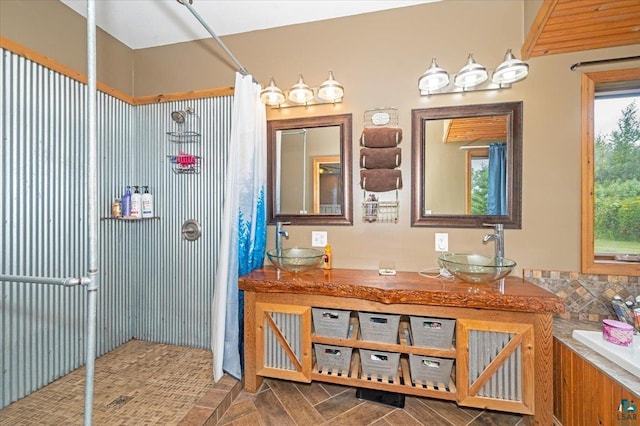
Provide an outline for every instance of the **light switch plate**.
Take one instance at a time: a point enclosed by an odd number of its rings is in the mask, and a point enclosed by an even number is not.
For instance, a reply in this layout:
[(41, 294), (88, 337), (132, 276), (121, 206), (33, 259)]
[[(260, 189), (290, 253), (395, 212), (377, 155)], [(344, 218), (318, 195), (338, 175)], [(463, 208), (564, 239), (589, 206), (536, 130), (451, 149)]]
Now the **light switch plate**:
[(438, 252), (444, 252), (448, 251), (448, 233), (436, 233), (435, 236), (435, 250)]
[(322, 247), (324, 248), (327, 244), (328, 239), (326, 231), (312, 231), (312, 247)]

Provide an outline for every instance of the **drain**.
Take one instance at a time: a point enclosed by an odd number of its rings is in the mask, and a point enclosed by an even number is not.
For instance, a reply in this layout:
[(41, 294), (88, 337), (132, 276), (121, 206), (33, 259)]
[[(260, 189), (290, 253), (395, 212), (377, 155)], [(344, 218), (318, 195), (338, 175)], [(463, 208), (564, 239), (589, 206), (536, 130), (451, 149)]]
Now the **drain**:
[(130, 396), (121, 395), (113, 401), (106, 406), (108, 407), (115, 408), (119, 408), (125, 404), (129, 401), (133, 399), (133, 398), (134, 397)]

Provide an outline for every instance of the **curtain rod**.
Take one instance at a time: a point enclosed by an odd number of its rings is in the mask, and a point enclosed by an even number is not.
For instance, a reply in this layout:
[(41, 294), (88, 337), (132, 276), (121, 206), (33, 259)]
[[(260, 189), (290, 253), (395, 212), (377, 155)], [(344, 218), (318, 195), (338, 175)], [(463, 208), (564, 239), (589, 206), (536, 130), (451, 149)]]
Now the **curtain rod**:
[(248, 70), (238, 61), (232, 53), (198, 13), (191, 4), (194, 0), (175, 0), (179, 3), (185, 6), (201, 24), (209, 33), (213, 38), (233, 61), (238, 68), (240, 73), (245, 76), (250, 74)]
[(620, 62), (627, 61), (640, 60), (640, 56), (630, 56), (632, 57), (627, 57), (615, 58), (599, 60), (580, 62), (574, 63), (576, 64), (571, 65), (570, 70), (575, 71), (578, 67), (609, 63)]
[(489, 148), (489, 145), (467, 145), (459, 147), (459, 150), (463, 150), (480, 149), (485, 149)]

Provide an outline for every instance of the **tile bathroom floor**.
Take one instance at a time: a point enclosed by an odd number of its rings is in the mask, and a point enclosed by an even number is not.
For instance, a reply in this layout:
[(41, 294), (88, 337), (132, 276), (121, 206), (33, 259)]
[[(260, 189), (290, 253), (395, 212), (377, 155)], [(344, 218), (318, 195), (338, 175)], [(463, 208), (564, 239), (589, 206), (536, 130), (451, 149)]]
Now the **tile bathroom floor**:
[[(94, 382), (93, 425), (254, 425), (344, 425), (355, 426), (420, 425), (439, 426), (488, 425), (503, 426), (518, 425), (522, 419), (517, 415), (457, 407), (454, 403), (415, 397), (406, 397), (405, 408), (401, 409), (357, 399), (353, 388), (321, 383), (304, 384), (266, 378), (259, 392), (252, 394), (241, 391), (241, 383), (228, 376), (213, 384), (210, 350), (197, 349), (132, 340), (96, 360)], [(84, 367), (72, 372), (0, 411), (0, 425), (82, 425), (84, 406)]]
[(287, 425), (296, 426), (318, 425), (345, 426), (388, 426), (392, 425), (401, 426), (423, 425), (434, 426), (482, 426), (512, 426), (523, 424), (521, 415), (487, 411), (471, 408), (459, 408), (455, 403), (424, 398), (406, 396), (405, 407), (401, 409), (358, 399), (354, 388), (323, 383), (314, 382), (310, 384), (297, 383), (273, 379), (266, 379), (257, 394), (241, 392), (220, 420), (218, 425), (235, 426), (247, 425), (258, 426), (266, 425), (281, 426)]
[[(215, 424), (217, 418), (241, 390), (241, 383), (226, 375), (217, 383), (213, 383), (211, 351), (206, 350), (132, 340), (97, 359), (95, 364), (94, 385), (93, 425), (192, 425), (210, 423)], [(85, 369), (79, 368), (0, 411), (0, 425), (83, 425)]]

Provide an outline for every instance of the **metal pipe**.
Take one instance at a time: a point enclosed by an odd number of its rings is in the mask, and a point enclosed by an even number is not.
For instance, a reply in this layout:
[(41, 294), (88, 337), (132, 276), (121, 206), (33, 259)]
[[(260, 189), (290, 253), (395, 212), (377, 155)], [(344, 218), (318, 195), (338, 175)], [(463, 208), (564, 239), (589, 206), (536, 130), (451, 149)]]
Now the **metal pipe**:
[(307, 131), (308, 130), (304, 129), (303, 136), (303, 171), (302, 194), (302, 209), (301, 214), (307, 214), (306, 203), (306, 190), (307, 168)]
[(81, 278), (73, 277), (60, 278), (54, 277), (39, 277), (16, 275), (8, 275), (0, 274), (0, 281), (15, 282), (60, 285), (67, 287), (71, 287), (79, 285), (87, 285), (90, 279), (86, 277), (79, 277)]
[(92, 411), (94, 388), (94, 380), (96, 349), (96, 329), (97, 291), (99, 287), (99, 276), (98, 272), (99, 260), (99, 220), (97, 204), (98, 194), (97, 145), (97, 125), (96, 102), (97, 96), (96, 45), (95, 0), (87, 0), (87, 56), (88, 82), (87, 86), (88, 132), (88, 205), (89, 243), (89, 266), (88, 303), (87, 307), (88, 313), (86, 336), (85, 402), (84, 413), (84, 426), (92, 425)]
[(597, 60), (580, 62), (574, 63), (576, 64), (571, 65), (570, 70), (575, 71), (578, 67), (594, 65), (629, 61), (640, 60), (640, 56), (633, 56), (629, 57), (626, 57)]
[(249, 75), (249, 71), (243, 66), (240, 63), (222, 41), (214, 32), (208, 25), (204, 20), (193, 7), (190, 3), (192, 1), (178, 0), (177, 1), (186, 7), (200, 23), (220, 46), (233, 61), (239, 69), (239, 72), (244, 75)]

